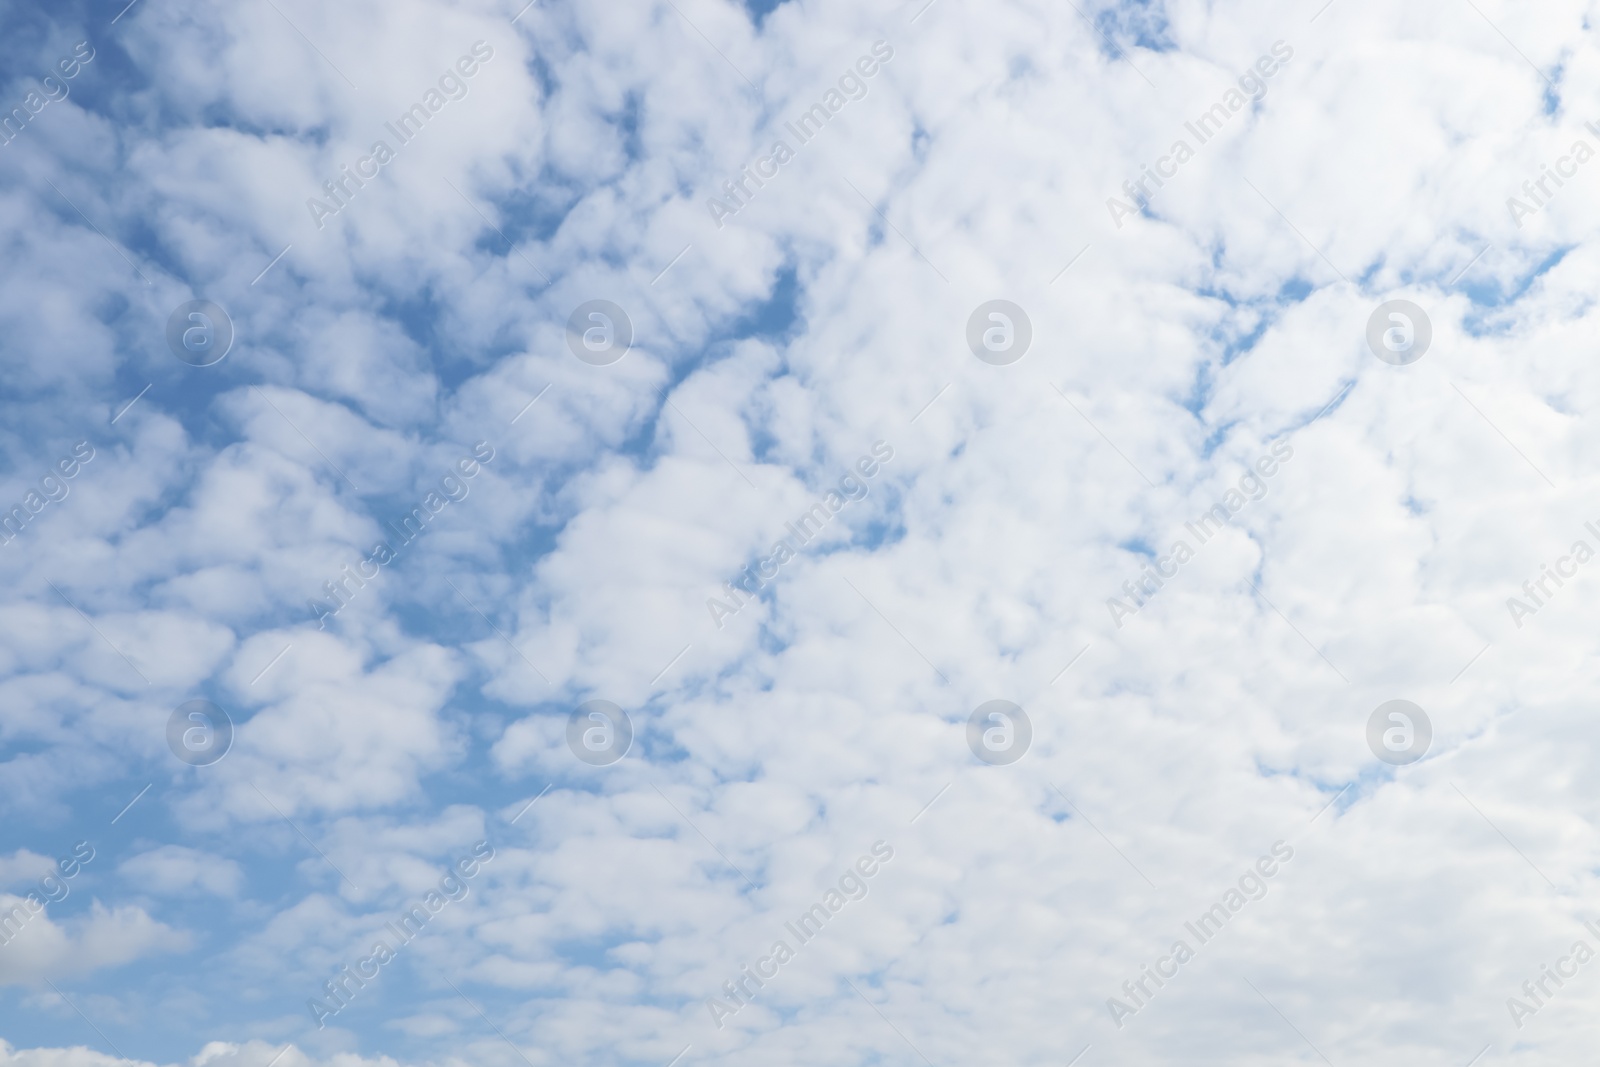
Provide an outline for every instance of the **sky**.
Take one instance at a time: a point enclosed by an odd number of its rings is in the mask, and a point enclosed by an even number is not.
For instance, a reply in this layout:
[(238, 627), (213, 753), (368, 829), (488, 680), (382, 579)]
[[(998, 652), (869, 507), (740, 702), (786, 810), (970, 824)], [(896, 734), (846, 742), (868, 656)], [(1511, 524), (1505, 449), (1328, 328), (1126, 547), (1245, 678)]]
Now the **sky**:
[(1600, 581), (1599, 401), (1600, 63), (1594, 5), (1566, 0), (975, 2), (308, 0), (0, 2), (0, 1067), (698, 1067), (702, 1065), (1569, 1065), (1592, 1053), (1600, 1004), (1600, 828), (1593, 622)]

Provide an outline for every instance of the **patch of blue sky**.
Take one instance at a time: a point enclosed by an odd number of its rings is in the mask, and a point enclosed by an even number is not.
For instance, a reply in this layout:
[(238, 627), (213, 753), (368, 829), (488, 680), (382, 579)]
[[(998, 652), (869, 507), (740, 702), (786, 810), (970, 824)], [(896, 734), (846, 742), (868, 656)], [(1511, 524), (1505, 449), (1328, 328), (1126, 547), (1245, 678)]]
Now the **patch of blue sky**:
[(1576, 246), (1568, 244), (1556, 247), (1530, 268), (1506, 281), (1488, 271), (1474, 269), (1462, 278), (1459, 287), (1472, 300), (1473, 308), (1463, 319), (1463, 328), (1471, 337), (1490, 336), (1509, 331), (1516, 323), (1498, 312), (1514, 304), (1523, 296), (1546, 274), (1563, 261)]
[(744, 0), (744, 5), (752, 20), (758, 29), (762, 27), (766, 19), (787, 0)]
[(1095, 28), (1101, 35), (1117, 43), (1115, 48), (1102, 41), (1104, 55), (1120, 58), (1122, 42), (1129, 42), (1141, 49), (1158, 52), (1173, 51), (1177, 46), (1171, 34), (1164, 0), (1126, 0), (1126, 2), (1101, 9), (1094, 17)]

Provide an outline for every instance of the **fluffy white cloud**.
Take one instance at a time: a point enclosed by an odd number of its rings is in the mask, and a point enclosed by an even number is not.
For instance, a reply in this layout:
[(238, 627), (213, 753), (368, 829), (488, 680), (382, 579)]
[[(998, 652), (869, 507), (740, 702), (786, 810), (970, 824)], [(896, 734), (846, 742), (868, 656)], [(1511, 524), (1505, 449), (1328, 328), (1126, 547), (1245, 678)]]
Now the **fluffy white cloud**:
[[(35, 911), (28, 898), (0, 894), (0, 916), (4, 917), (8, 939), (0, 949), (0, 985), (36, 985), (53, 978), (81, 977), (103, 968), (119, 967), (154, 953), (177, 951), (188, 946), (188, 936), (152, 918), (145, 910), (137, 906), (107, 907), (95, 900), (87, 914), (58, 922), (50, 917), (47, 909)], [(35, 902), (43, 902), (36, 893)]]

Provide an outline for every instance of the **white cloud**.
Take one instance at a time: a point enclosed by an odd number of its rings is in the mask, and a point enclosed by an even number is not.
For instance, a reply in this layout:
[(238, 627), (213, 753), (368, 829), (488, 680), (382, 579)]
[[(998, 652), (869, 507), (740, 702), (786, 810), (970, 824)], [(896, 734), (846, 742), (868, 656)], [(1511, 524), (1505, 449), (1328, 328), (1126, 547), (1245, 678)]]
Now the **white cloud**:
[(15, 889), (37, 881), (47, 875), (56, 873), (56, 860), (52, 857), (32, 852), (27, 849), (19, 849), (7, 856), (0, 856), (0, 885)]
[(167, 845), (137, 854), (119, 865), (118, 873), (139, 891), (156, 894), (172, 894), (197, 890), (221, 896), (235, 896), (243, 884), (243, 872), (239, 864), (231, 860), (181, 846)]
[(33, 985), (50, 978), (81, 977), (102, 969), (118, 967), (158, 952), (180, 951), (188, 946), (188, 936), (156, 920), (139, 906), (106, 907), (96, 899), (86, 914), (56, 922), (45, 909), (34, 913), (22, 896), (0, 895), (0, 911), (17, 923), (17, 932), (0, 949), (0, 985)]

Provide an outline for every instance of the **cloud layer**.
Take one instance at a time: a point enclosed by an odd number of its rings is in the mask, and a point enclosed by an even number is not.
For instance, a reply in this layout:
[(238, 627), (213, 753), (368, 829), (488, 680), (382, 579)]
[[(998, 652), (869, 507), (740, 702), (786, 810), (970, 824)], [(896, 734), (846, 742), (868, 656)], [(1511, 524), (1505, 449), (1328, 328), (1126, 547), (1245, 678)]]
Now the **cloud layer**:
[[(207, 5), (18, 6), (0, 16), (0, 228), (10, 269), (0, 299), (8, 387), (0, 398), (0, 935), (1, 1067), (805, 1063), (1574, 1063), (1600, 997), (1597, 819), (1587, 618), (1600, 575), (1600, 516), (1587, 492), (1600, 210), (1590, 195), (1600, 74), (1588, 5), (1122, 2), (1085, 5), (779, 3)], [(494, 856), (470, 877), (457, 866), (481, 842)]]

